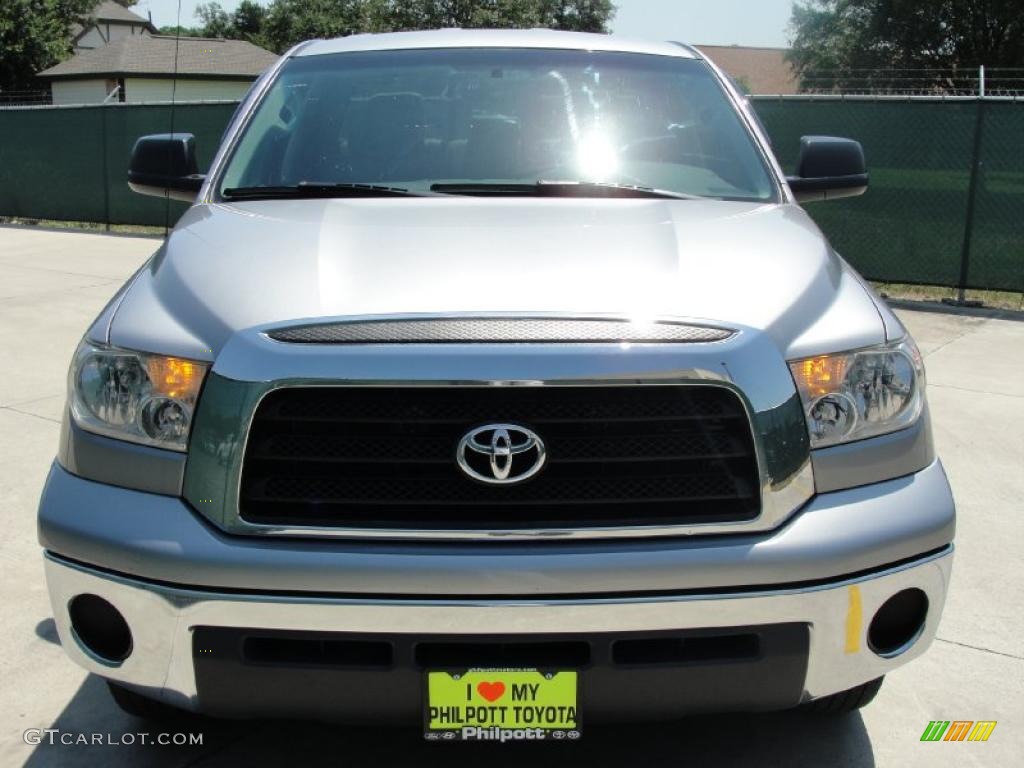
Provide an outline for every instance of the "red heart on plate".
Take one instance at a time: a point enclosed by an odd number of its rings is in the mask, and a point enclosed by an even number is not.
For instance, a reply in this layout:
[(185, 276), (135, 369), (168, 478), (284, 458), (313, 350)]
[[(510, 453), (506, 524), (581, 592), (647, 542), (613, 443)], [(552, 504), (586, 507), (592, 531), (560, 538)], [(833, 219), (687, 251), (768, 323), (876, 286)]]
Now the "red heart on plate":
[(506, 687), (503, 682), (480, 682), (477, 687), (478, 693), (485, 699), (490, 702), (494, 702), (501, 698), (505, 693)]

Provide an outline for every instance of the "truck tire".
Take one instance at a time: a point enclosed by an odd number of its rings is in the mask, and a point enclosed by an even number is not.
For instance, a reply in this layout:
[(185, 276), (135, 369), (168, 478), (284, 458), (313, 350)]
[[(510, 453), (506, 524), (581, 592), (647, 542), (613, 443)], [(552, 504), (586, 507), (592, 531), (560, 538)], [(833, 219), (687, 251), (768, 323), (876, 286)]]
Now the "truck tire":
[(108, 680), (107, 685), (113, 699), (120, 709), (127, 714), (141, 719), (153, 721), (166, 721), (188, 717), (190, 713), (159, 701), (151, 699), (122, 686)]
[(867, 705), (875, 698), (884, 680), (884, 676), (851, 689), (808, 702), (801, 707), (806, 711), (826, 715), (842, 715), (851, 713)]

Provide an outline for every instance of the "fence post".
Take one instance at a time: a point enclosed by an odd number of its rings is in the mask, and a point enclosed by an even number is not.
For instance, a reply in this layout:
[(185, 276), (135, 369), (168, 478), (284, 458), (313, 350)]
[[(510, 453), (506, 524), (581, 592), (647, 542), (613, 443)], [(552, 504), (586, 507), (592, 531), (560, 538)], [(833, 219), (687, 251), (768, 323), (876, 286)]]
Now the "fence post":
[(99, 107), (101, 114), (101, 132), (102, 150), (104, 215), (105, 231), (110, 232), (110, 184), (109, 161), (109, 140), (108, 119), (107, 114), (110, 107), (104, 104)]
[(984, 118), (986, 101), (985, 92), (985, 78), (984, 65), (979, 70), (979, 85), (970, 174), (967, 195), (968, 196), (961, 253), (960, 271), (957, 286), (957, 295), (955, 299), (943, 299), (944, 303), (960, 306), (980, 306), (984, 303), (979, 300), (967, 300), (965, 294), (968, 276), (978, 183), (981, 172), (981, 149), (983, 144)]

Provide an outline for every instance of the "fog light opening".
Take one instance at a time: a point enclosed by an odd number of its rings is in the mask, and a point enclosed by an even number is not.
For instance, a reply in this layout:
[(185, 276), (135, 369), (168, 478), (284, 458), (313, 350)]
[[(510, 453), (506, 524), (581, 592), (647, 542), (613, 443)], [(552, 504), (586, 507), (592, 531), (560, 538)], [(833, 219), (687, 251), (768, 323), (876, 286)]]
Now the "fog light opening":
[(107, 665), (119, 665), (132, 653), (133, 643), (131, 632), (126, 621), (120, 612), (108, 601), (94, 594), (81, 594), (74, 597), (67, 605), (72, 629), (78, 644), (96, 660)]
[(928, 612), (928, 600), (926, 595), (921, 589), (911, 588), (899, 592), (887, 600), (874, 615), (868, 630), (868, 645), (875, 654), (884, 658), (890, 658), (900, 655), (911, 647), (922, 633)]

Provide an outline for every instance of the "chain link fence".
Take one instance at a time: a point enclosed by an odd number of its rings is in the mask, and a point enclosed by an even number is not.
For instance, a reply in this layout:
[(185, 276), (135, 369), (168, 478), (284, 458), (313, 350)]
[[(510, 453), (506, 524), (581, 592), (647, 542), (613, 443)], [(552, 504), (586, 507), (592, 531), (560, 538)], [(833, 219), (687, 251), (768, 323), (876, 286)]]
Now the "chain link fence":
[(52, 103), (52, 95), (50, 89), (15, 90), (0, 89), (0, 107), (5, 106), (20, 106), (24, 105), (33, 106), (48, 105)]
[(808, 69), (800, 72), (800, 92), (804, 94), (858, 95), (975, 96), (1024, 96), (1024, 67), (981, 67), (900, 69), (890, 68), (854, 68), (819, 70)]
[[(885, 282), (1024, 292), (1024, 99), (799, 96), (752, 98), (786, 170), (794, 168), (801, 135), (820, 134), (857, 138), (865, 147), (872, 184), (863, 197), (809, 205), (807, 209), (840, 253), (868, 279)], [(170, 105), (120, 105), (0, 109), (0, 216), (123, 224), (164, 226), (168, 211), (165, 201), (132, 193), (125, 182), (130, 149), (139, 135), (167, 132), (171, 124)], [(176, 104), (174, 126), (196, 135), (200, 166), (207, 167), (236, 104), (232, 103)], [(174, 223), (186, 205), (172, 202), (168, 219)]]

